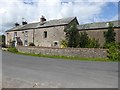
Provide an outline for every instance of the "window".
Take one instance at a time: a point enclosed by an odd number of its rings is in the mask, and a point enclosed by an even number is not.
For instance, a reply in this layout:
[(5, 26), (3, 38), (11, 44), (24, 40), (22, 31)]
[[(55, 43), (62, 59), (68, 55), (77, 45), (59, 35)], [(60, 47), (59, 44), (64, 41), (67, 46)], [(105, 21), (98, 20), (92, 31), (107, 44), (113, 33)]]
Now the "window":
[(44, 38), (47, 38), (47, 31), (44, 31)]
[(58, 46), (58, 41), (54, 41), (54, 46)]
[(25, 47), (26, 46), (28, 45), (28, 41), (26, 39), (24, 42)]
[(17, 36), (17, 32), (14, 32), (14, 36), (16, 37)]
[(58, 42), (54, 42), (54, 46), (57, 46), (58, 44)]
[(27, 38), (28, 34), (28, 31), (25, 31), (25, 35)]

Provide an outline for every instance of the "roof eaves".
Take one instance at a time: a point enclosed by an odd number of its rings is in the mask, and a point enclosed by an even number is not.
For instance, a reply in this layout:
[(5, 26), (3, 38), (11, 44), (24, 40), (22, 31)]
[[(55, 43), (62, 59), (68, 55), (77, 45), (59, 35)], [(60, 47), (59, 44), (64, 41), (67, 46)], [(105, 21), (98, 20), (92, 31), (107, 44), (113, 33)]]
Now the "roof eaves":
[[(78, 31), (89, 30), (97, 30), (102, 29), (100, 30), (108, 29), (108, 27), (103, 27), (101, 28), (85, 28), (79, 29), (78, 27)], [(120, 27), (113, 27), (116, 28), (120, 28)]]
[(26, 28), (14, 30), (8, 30), (5, 32), (17, 31), (21, 31), (30, 29), (34, 29), (45, 28), (53, 27), (60, 26), (64, 26), (68, 24), (61, 24), (59, 25), (54, 25), (41, 27), (30, 28)]

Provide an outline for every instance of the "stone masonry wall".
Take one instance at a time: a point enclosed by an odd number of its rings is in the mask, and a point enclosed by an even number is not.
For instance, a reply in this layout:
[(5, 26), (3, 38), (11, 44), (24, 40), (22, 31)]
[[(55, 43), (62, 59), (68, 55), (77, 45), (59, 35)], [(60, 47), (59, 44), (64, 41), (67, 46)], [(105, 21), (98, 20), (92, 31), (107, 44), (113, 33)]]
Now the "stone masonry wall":
[[(36, 46), (40, 46), (49, 47), (54, 46), (54, 43), (57, 42), (57, 45), (55, 46), (60, 47), (61, 45), (61, 41), (65, 38), (65, 34), (64, 29), (65, 26), (54, 26), (56, 27), (43, 28), (35, 29), (31, 29), (19, 31), (13, 31), (6, 33), (6, 44), (9, 45), (10, 45), (10, 42), (13, 41), (14, 36), (14, 32), (17, 32), (17, 37), (20, 37), (21, 40), (24, 46), (25, 46), (25, 40), (27, 40), (27, 45), (29, 45), (29, 43), (33, 43), (34, 40), (35, 47)], [(48, 32), (47, 33), (47, 37), (45, 39), (44, 36), (44, 31)], [(25, 35), (25, 31), (27, 31), (27, 35)]]
[(40, 54), (47, 55), (53, 55), (68, 56), (79, 57), (94, 58), (106, 58), (107, 56), (107, 50), (105, 49), (101, 49), (87, 48), (55, 48), (41, 47), (29, 47), (21, 46), (17, 46), (17, 48), (19, 52), (30, 53)]
[[(104, 31), (107, 31), (108, 29), (98, 29), (98, 30), (86, 30), (87, 33), (90, 38), (95, 38), (96, 40), (98, 40), (101, 46), (104, 45), (105, 42), (104, 34), (103, 35)], [(114, 30), (116, 34), (115, 39), (117, 43), (120, 43), (120, 29), (119, 28), (118, 29), (116, 28)], [(80, 32), (83, 32), (83, 31), (80, 31)], [(85, 31), (85, 30), (84, 30)]]
[[(56, 42), (58, 43), (57, 47), (60, 47), (61, 43), (61, 42), (65, 37), (64, 30), (64, 26), (54, 26), (56, 27), (42, 28), (36, 29), (35, 32), (34, 42), (35, 46), (39, 46), (50, 47), (54, 46), (54, 42), (58, 41)], [(47, 38), (44, 38), (44, 31), (48, 32), (47, 33)]]

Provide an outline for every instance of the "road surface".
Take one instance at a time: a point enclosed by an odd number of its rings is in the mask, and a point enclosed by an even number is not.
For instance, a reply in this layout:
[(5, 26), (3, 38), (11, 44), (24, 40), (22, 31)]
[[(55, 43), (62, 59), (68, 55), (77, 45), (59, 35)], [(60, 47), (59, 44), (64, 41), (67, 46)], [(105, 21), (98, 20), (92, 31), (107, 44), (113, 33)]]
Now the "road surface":
[[(5, 82), (9, 82), (9, 83), (5, 83), (4, 87), (10, 86), (11, 85), (6, 85), (9, 84), (10, 84), (9, 79), (10, 80), (12, 84), (12, 78), (16, 80), (21, 80), (28, 82), (33, 84), (29, 84), (32, 85), (36, 82), (40, 87), (51, 87), (70, 88), (118, 88), (118, 63), (116, 62), (102, 62), (86, 61), (72, 60), (54, 59), (50, 58), (34, 57), (30, 56), (18, 55), (11, 53), (7, 52), (3, 52), (2, 55), (3, 56), (2, 59), (3, 81)], [(22, 81), (20, 85), (20, 82), (16, 85), (14, 85), (10, 87), (16, 86), (14, 87), (22, 87), (23, 81), (22, 83)], [(6, 75), (7, 79), (3, 79)], [(25, 83), (23, 86), (24, 87), (25, 87)], [(26, 86), (27, 87), (29, 87), (29, 85)], [(13, 82), (14, 84), (14, 81)]]

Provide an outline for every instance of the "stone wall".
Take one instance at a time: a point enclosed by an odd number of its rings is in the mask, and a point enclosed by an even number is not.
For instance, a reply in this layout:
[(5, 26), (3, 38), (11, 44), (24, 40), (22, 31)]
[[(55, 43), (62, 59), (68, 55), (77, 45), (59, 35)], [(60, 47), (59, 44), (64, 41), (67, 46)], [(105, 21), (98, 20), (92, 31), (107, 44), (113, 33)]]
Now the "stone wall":
[[(39, 46), (50, 47), (54, 46), (54, 42), (57, 42), (57, 47), (60, 47), (61, 41), (62, 40), (65, 38), (64, 31), (64, 26), (54, 26), (56, 27), (43, 28), (35, 29), (35, 33), (33, 34), (35, 34), (34, 38), (34, 42), (35, 46)], [(44, 32), (47, 32), (47, 36), (45, 39), (44, 36)]]
[[(27, 40), (29, 45), (29, 42), (33, 42), (33, 29), (28, 29), (30, 30), (19, 31), (15, 31), (7, 32), (6, 35), (6, 45), (10, 45), (10, 42), (13, 41), (14, 37), (14, 33), (17, 32), (17, 36), (15, 37), (20, 37), (20, 38), (24, 46), (26, 44), (24, 43), (26, 39)], [(25, 31), (27, 31), (28, 35), (25, 35)]]
[[(108, 29), (99, 29), (97, 30), (88, 30), (78, 31), (81, 32), (86, 31), (88, 35), (90, 38), (94, 38), (99, 41), (100, 45), (103, 46), (105, 42), (104, 33), (103, 35), (104, 31), (108, 31)], [(120, 43), (120, 28), (115, 28), (114, 30), (116, 34), (115, 39), (117, 43)]]
[[(29, 43), (34, 43), (36, 47), (37, 46), (41, 46), (48, 47), (54, 46), (54, 43), (57, 42), (57, 45), (55, 46), (60, 47), (61, 43), (61, 41), (65, 38), (65, 34), (64, 29), (65, 26), (56, 26), (52, 27), (46, 28), (32, 29), (24, 30), (7, 32), (6, 35), (7, 40), (6, 38), (6, 44), (9, 45), (10, 45), (10, 42), (13, 41), (14, 35), (15, 32), (17, 32), (17, 36), (15, 37), (20, 37), (21, 40), (24, 46), (25, 46), (25, 40), (27, 41), (27, 45), (29, 45)], [(44, 36), (44, 31), (48, 32), (47, 33), (47, 37), (45, 39)], [(27, 32), (27, 35), (24, 33)]]
[(49, 55), (53, 55), (68, 56), (82, 57), (95, 58), (93, 57), (98, 58), (103, 58), (107, 57), (107, 50), (105, 49), (101, 49), (87, 48), (55, 48), (41, 47), (29, 47), (21, 46), (17, 46), (18, 51), (26, 53), (33, 53), (38, 54)]

